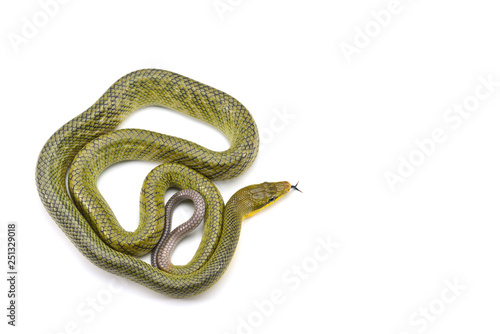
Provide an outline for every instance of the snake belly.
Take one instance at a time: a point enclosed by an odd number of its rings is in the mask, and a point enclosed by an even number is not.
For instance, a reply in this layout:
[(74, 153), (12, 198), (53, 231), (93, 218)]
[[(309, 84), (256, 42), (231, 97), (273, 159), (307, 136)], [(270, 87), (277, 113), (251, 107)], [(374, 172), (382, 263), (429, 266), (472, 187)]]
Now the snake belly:
[[(45, 144), (39, 156), (36, 169), (36, 180), (39, 196), (47, 211), (66, 235), (85, 257), (97, 266), (109, 272), (129, 279), (157, 292), (174, 297), (189, 297), (205, 291), (221, 277), (233, 256), (239, 236), (243, 216), (248, 213), (247, 207), (242, 207), (238, 198), (246, 195), (236, 193), (224, 208), (220, 194), (209, 180), (225, 180), (238, 176), (252, 164), (256, 156), (259, 143), (257, 128), (253, 118), (244, 106), (228, 94), (183, 76), (167, 71), (155, 69), (147, 69), (133, 72), (123, 77), (113, 84), (95, 104), (57, 130)], [(205, 220), (222, 219), (222, 226), (206, 240), (214, 248), (199, 256), (198, 269), (186, 275), (163, 271), (129, 254), (120, 251), (106, 244), (78, 207), (88, 205), (84, 203), (74, 203), (66, 190), (66, 174), (70, 166), (76, 170), (80, 163), (91, 175), (83, 177), (84, 181), (92, 186), (104, 169), (117, 162), (132, 159), (174, 164), (160, 165), (158, 169), (171, 168), (178, 177), (175, 181), (169, 176), (162, 186), (185, 186), (189, 183), (183, 173), (193, 174), (197, 181), (192, 181), (201, 191), (205, 191), (204, 200), (213, 195), (213, 201), (217, 203), (211, 213), (206, 213)], [(147, 106), (158, 106), (173, 109), (212, 125), (223, 133), (229, 140), (230, 148), (222, 152), (211, 151), (197, 144), (181, 139), (144, 130), (128, 129), (113, 131), (131, 112)], [(93, 217), (109, 217), (105, 202), (95, 186), (90, 191), (99, 204), (91, 207)], [(77, 155), (83, 158), (73, 162)], [(83, 159), (90, 155), (93, 159)], [(148, 202), (140, 205), (148, 206)]]
[[(165, 271), (169, 271), (173, 266), (171, 259), (175, 248), (184, 237), (198, 227), (202, 221), (205, 213), (205, 203), (203, 197), (197, 192), (191, 189), (184, 189), (174, 194), (169, 200), (165, 206), (165, 213), (164, 218), (165, 226), (163, 230), (161, 238), (151, 253), (151, 265), (159, 268)], [(194, 205), (194, 211), (191, 217), (172, 231), (171, 231), (173, 212), (176, 207), (185, 200), (191, 200)]]

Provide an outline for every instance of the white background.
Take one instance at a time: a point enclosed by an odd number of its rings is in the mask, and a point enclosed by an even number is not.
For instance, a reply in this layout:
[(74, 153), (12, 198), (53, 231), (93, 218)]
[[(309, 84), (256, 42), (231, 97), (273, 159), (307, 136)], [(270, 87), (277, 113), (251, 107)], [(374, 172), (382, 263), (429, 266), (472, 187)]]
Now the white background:
[[(6, 324), (7, 286), (4, 278), (0, 286), (2, 327), (13, 333), (106, 333), (112, 332), (239, 333), (315, 332), (320, 333), (493, 333), (499, 331), (500, 293), (500, 212), (499, 208), (500, 86), (492, 87), (489, 96), (480, 78), (500, 82), (499, 6), (491, 0), (459, 1), (400, 0), (399, 5), (389, 0), (367, 1), (266, 1), (262, 0), (134, 1), (72, 1), (44, 10), (39, 1), (3, 1), (0, 7), (1, 37), (1, 216), (2, 278), (6, 273), (6, 223), (18, 223), (18, 327), (12, 328)], [(95, 102), (114, 81), (133, 70), (155, 67), (177, 72), (229, 93), (244, 104), (255, 117), (265, 144), (253, 166), (242, 176), (229, 182), (216, 182), (225, 200), (246, 184), (277, 180), (300, 181), (303, 193), (292, 193), (275, 205), (245, 221), (235, 257), (224, 277), (207, 293), (185, 300), (171, 299), (96, 268), (79, 253), (44, 210), (37, 196), (34, 178), (37, 155), (50, 134)], [(139, 190), (144, 177), (154, 164), (136, 162), (110, 167), (99, 180), (99, 186), (125, 228), (133, 229), (137, 223)], [(147, 108), (132, 115), (122, 127), (140, 127), (184, 137), (214, 149), (224, 149), (229, 144), (221, 134), (202, 123), (162, 109)], [(181, 245), (173, 258), (181, 264), (195, 252), (200, 235), (199, 231)], [(448, 109), (466, 101), (475, 109), (460, 122)], [(320, 240), (337, 242), (339, 246), (331, 254), (323, 252)], [(407, 171), (392, 190), (385, 177)], [(188, 216), (192, 208), (185, 203), (176, 214), (177, 220)], [(428, 144), (434, 132), (441, 131), (441, 143)], [(358, 52), (347, 56), (342, 50), (348, 44)], [(420, 164), (403, 170), (402, 159)], [(415, 142), (428, 143), (426, 156)], [(306, 272), (308, 276), (289, 271), (294, 267)], [(280, 302), (268, 300), (281, 292)], [(38, 24), (36, 31), (29, 31), (28, 24)], [(227, 5), (218, 11), (213, 4)], [(482, 92), (482, 101), (473, 96)]]

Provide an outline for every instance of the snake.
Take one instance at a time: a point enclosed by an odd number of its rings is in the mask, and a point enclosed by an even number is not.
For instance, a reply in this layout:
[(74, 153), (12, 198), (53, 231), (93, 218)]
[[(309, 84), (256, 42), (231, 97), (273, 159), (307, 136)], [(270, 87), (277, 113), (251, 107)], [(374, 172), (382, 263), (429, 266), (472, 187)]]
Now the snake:
[[(197, 192), (191, 189), (183, 189), (171, 196), (165, 207), (165, 224), (161, 238), (151, 253), (151, 265), (168, 272), (173, 265), (171, 259), (175, 248), (183, 238), (199, 226), (203, 219), (205, 212), (205, 203), (202, 196)], [(171, 231), (173, 211), (181, 202), (188, 199), (194, 203), (194, 212), (190, 219)]]
[[(176, 298), (183, 298), (198, 295), (213, 286), (225, 272), (234, 254), (239, 238), (243, 219), (273, 203), (295, 187), (287, 181), (258, 183), (238, 190), (225, 204), (213, 181), (232, 179), (246, 171), (255, 160), (259, 145), (259, 137), (256, 123), (247, 109), (233, 97), (219, 90), (179, 74), (160, 69), (142, 69), (127, 74), (116, 81), (94, 104), (59, 128), (47, 141), (39, 154), (36, 167), (36, 185), (41, 202), (50, 216), (83, 256), (96, 266), (108, 272), (128, 279), (159, 293)], [(170, 265), (166, 271), (142, 260), (140, 256), (152, 251), (160, 240), (165, 227), (164, 195), (172, 187), (179, 189), (191, 189), (199, 193), (205, 203), (203, 234), (200, 244), (193, 258), (186, 265)], [(121, 227), (108, 204), (97, 188), (97, 179), (106, 168), (119, 162), (130, 160), (152, 161), (159, 164), (145, 177), (140, 196), (140, 220), (136, 231), (128, 231)], [(157, 106), (177, 111), (211, 125), (223, 133), (229, 141), (229, 148), (224, 151), (214, 151), (196, 143), (180, 138), (142, 129), (116, 129), (132, 112), (149, 106)]]

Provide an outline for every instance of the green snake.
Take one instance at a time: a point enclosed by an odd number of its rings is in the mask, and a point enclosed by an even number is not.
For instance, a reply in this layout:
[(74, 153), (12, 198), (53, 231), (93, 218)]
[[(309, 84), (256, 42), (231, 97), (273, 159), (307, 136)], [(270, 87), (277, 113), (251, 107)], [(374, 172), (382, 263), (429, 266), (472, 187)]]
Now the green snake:
[[(64, 125), (49, 138), (40, 153), (36, 169), (36, 180), (39, 196), (48, 213), (82, 254), (95, 265), (109, 272), (129, 279), (157, 292), (174, 297), (189, 297), (203, 292), (217, 282), (228, 266), (235, 251), (243, 219), (273, 202), (294, 187), (288, 182), (263, 183), (246, 187), (236, 192), (225, 205), (219, 192), (211, 180), (224, 180), (234, 178), (246, 170), (253, 162), (258, 151), (259, 139), (255, 121), (243, 105), (228, 94), (178, 74), (158, 69), (146, 69), (133, 72), (116, 81), (91, 107)], [(164, 228), (164, 192), (171, 187), (194, 190), (202, 196), (206, 204), (204, 229), (199, 248), (191, 261), (183, 266), (171, 266), (167, 271), (156, 268), (136, 257), (150, 252), (157, 244)], [(125, 160), (155, 161), (161, 163), (148, 174), (141, 190), (139, 227), (130, 233), (122, 228), (96, 186), (98, 176), (110, 165)], [(190, 141), (150, 131), (137, 129), (115, 129), (133, 111), (147, 106), (159, 106), (175, 110), (203, 121), (217, 128), (229, 139), (230, 148), (221, 152), (213, 151)], [(66, 175), (68, 180), (69, 195), (66, 186)]]

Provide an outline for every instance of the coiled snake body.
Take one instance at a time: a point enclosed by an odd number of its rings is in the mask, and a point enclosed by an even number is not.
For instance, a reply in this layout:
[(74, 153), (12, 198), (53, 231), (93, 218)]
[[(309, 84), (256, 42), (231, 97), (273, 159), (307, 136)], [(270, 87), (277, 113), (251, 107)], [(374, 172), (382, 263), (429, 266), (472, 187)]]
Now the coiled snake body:
[[(259, 144), (257, 128), (251, 115), (243, 105), (227, 94), (188, 78), (168, 71), (151, 69), (132, 72), (115, 82), (94, 105), (56, 131), (46, 143), (39, 156), (36, 172), (38, 193), (46, 209), (58, 225), (84, 256), (97, 266), (107, 271), (127, 278), (160, 293), (175, 297), (187, 297), (201, 293), (214, 284), (224, 273), (235, 251), (243, 218), (270, 204), (291, 189), (289, 182), (264, 183), (243, 188), (234, 194), (225, 206), (219, 192), (210, 180), (223, 180), (233, 178), (246, 170), (255, 159)], [(159, 241), (164, 225), (164, 193), (170, 187), (196, 190), (206, 202), (205, 225), (201, 243), (193, 259), (184, 266), (172, 266), (165, 272), (135, 257), (150, 252)], [(110, 208), (96, 187), (97, 178), (103, 170), (112, 164), (125, 160), (148, 160), (162, 163), (146, 177), (141, 193), (139, 226), (135, 232), (125, 231), (118, 223)], [(222, 152), (215, 152), (183, 139), (144, 130), (132, 129), (113, 130), (134, 110), (151, 105), (174, 109), (213, 125), (227, 136), (231, 148)], [(66, 191), (66, 173), (71, 196)]]

